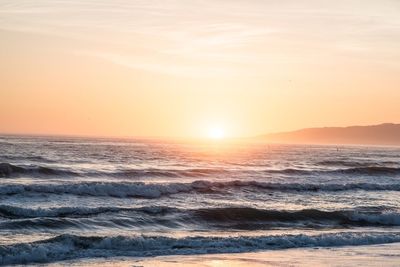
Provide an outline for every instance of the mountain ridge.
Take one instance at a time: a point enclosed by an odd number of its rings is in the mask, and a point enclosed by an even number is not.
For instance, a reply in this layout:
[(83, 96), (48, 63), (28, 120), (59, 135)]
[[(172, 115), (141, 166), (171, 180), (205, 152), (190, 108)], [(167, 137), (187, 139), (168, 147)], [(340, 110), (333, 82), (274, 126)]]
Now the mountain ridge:
[(382, 123), (382, 124), (362, 126), (330, 127), (322, 127), (306, 128), (293, 131), (282, 132), (265, 134), (257, 137), (266, 141), (274, 143), (288, 143), (311, 144), (354, 144), (377, 145), (400, 145), (400, 124), (390, 123)]

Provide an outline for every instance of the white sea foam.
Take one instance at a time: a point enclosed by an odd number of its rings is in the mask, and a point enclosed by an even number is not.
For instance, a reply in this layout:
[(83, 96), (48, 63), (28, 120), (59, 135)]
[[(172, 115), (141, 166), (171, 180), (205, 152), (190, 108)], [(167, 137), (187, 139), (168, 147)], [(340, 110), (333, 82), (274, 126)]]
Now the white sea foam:
[(63, 235), (41, 241), (4, 246), (0, 246), (0, 264), (17, 264), (47, 262), (85, 257), (139, 256), (174, 255), (247, 252), (261, 250), (306, 247), (330, 247), (356, 245), (364, 245), (400, 242), (400, 233), (367, 232), (363, 233), (357, 232), (343, 232), (315, 235), (282, 235), (250, 237), (246, 236), (238, 237), (190, 237), (180, 238), (140, 236), (129, 237), (125, 236), (107, 237), (87, 237), (71, 235)]

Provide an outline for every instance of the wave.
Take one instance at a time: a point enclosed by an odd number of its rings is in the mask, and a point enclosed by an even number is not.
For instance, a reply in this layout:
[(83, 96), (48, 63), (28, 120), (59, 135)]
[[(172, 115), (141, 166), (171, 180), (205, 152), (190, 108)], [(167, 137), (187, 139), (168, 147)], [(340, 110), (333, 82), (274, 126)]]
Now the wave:
[(221, 182), (212, 182), (204, 180), (199, 180), (189, 183), (151, 183), (137, 182), (133, 183), (121, 182), (89, 182), (56, 184), (0, 184), (0, 195), (6, 195), (30, 193), (65, 194), (84, 196), (103, 196), (124, 198), (127, 197), (153, 198), (158, 198), (169, 195), (181, 193), (226, 193), (227, 189), (231, 189), (252, 188), (256, 190), (281, 191), (293, 191), (297, 192), (320, 191), (334, 192), (337, 191), (362, 190), (369, 191), (400, 191), (400, 183), (393, 184), (361, 183), (318, 183), (314, 184), (304, 183), (274, 183), (254, 181), (247, 181), (237, 180)]
[(306, 175), (314, 173), (317, 173), (315, 172), (310, 170), (291, 168), (287, 168), (285, 169), (270, 169), (264, 170), (265, 173), (274, 174), (279, 174), (296, 175)]
[(225, 173), (226, 174), (230, 172), (230, 170), (219, 168), (200, 168), (178, 169), (147, 168), (143, 169), (125, 169), (112, 172), (100, 171), (78, 172), (57, 168), (37, 165), (25, 166), (19, 166), (8, 163), (0, 163), (0, 177), (14, 177), (23, 174), (29, 176), (47, 175), (60, 176), (64, 175), (67, 176), (84, 176), (93, 177), (102, 176), (106, 177), (127, 178), (156, 177), (168, 177), (172, 178), (189, 177), (201, 177)]
[(398, 165), (399, 163), (394, 161), (390, 161), (366, 162), (362, 162), (350, 160), (343, 160), (337, 159), (339, 160), (325, 160), (317, 162), (318, 165), (329, 166), (336, 166), (355, 167), (379, 167), (383, 167), (386, 165)]
[(352, 174), (375, 175), (389, 175), (400, 174), (400, 168), (393, 167), (373, 166), (370, 166), (366, 167), (357, 167), (345, 169), (341, 169), (333, 171), (333, 172), (337, 173)]
[(365, 212), (353, 210), (328, 211), (313, 209), (307, 209), (291, 211), (283, 210), (269, 210), (244, 207), (229, 207), (227, 208), (205, 209), (194, 210), (193, 214), (197, 219), (204, 220), (208, 222), (225, 223), (239, 223), (236, 225), (243, 229), (267, 228), (272, 225), (277, 226), (276, 222), (291, 223), (296, 223), (301, 222), (309, 224), (337, 224), (342, 225), (365, 226), (379, 225), (396, 226), (400, 226), (400, 213)]
[[(48, 226), (63, 227), (69, 223), (77, 224), (77, 221), (71, 222), (70, 218), (86, 218), (106, 213), (119, 213), (124, 212), (124, 223), (128, 223), (131, 226), (140, 226), (144, 221), (153, 226), (161, 221), (156, 218), (163, 218), (162, 222), (166, 225), (176, 226), (176, 223), (203, 226), (212, 226), (216, 228), (235, 229), (266, 229), (281, 226), (279, 223), (283, 223), (285, 227), (291, 224), (295, 224), (299, 226), (300, 223), (307, 227), (314, 227), (319, 225), (362, 226), (400, 226), (400, 213), (394, 212), (376, 212), (353, 210), (347, 210), (327, 211), (314, 209), (292, 210), (277, 210), (259, 209), (248, 207), (201, 208), (199, 209), (181, 209), (162, 206), (149, 206), (132, 208), (126, 207), (96, 207), (92, 208), (82, 207), (65, 207), (41, 209), (43, 208), (34, 209), (2, 205), (0, 207), (0, 216), (10, 219), (18, 219), (17, 225), (15, 220), (8, 221), (0, 223), (2, 229), (9, 229), (12, 225), (12, 229), (24, 227)], [(44, 220), (46, 218), (55, 218), (60, 221)], [(118, 226), (118, 217), (114, 217), (114, 223)], [(29, 220), (31, 218), (36, 220)]]
[(396, 175), (400, 174), (400, 168), (395, 167), (375, 166), (359, 166), (361, 167), (342, 168), (327, 170), (310, 170), (290, 168), (277, 170), (265, 170), (266, 173), (280, 174), (295, 175), (310, 175), (317, 174), (315, 175), (334, 174), (359, 175)]
[(96, 175), (116, 177), (126, 177), (130, 178), (147, 177), (169, 177), (173, 178), (188, 177), (200, 177), (225, 173), (226, 174), (230, 172), (230, 170), (223, 169), (219, 168), (202, 168), (180, 169), (167, 169), (150, 168), (146, 169), (128, 169), (114, 172), (94, 173), (88, 175)]
[[(35, 155), (0, 155), (0, 159), (14, 161), (29, 161), (51, 163), (55, 163), (56, 161), (43, 156)], [(0, 144), (1, 146), (1, 142)]]
[(162, 206), (149, 206), (133, 208), (123, 207), (95, 207), (91, 208), (85, 207), (65, 207), (43, 208), (26, 208), (7, 205), (0, 205), (0, 216), (13, 219), (27, 218), (50, 217), (79, 217), (84, 216), (84, 217), (97, 215), (105, 213), (130, 212), (139, 212), (152, 215), (157, 214), (162, 214), (171, 213), (176, 211), (179, 209)]
[(73, 218), (35, 218), (33, 219), (24, 219), (1, 221), (0, 224), (0, 228), (3, 230), (13, 230), (24, 231), (25, 233), (30, 230), (38, 231), (49, 230), (69, 229), (73, 228), (83, 230), (91, 228), (96, 225), (89, 225), (88, 222), (79, 219)]
[(0, 163), (0, 177), (5, 177), (7, 178), (22, 174), (34, 176), (39, 175), (55, 175), (53, 176), (62, 175), (66, 175), (70, 176), (73, 175), (77, 177), (78, 173), (71, 171), (59, 169), (43, 166), (32, 166), (26, 167), (18, 166), (8, 163)]
[(187, 192), (191, 192), (196, 190), (195, 185), (189, 183), (153, 184), (147, 184), (142, 182), (130, 183), (104, 182), (83, 182), (81, 183), (55, 184), (16, 184), (0, 185), (0, 195), (22, 194), (27, 193), (65, 194), (68, 194), (82, 196), (100, 196), (117, 197), (121, 198), (128, 197), (155, 198), (160, 198), (161, 196)]
[[(71, 176), (104, 177), (127, 178), (159, 177), (176, 178), (181, 178), (188, 177), (192, 178), (201, 177), (210, 177), (218, 175), (228, 175), (240, 173), (251, 173), (260, 175), (267, 174), (298, 175), (327, 175), (331, 174), (338, 175), (342, 174), (349, 175), (396, 175), (400, 174), (400, 168), (395, 167), (375, 166), (362, 166), (356, 167), (325, 170), (312, 170), (292, 168), (280, 169), (253, 170), (245, 169), (213, 168), (193, 168), (183, 169), (165, 168), (124, 169), (109, 172), (103, 171), (92, 171), (80, 172), (54, 167), (36, 165), (24, 166), (19, 166), (8, 163), (0, 163), (0, 177), (15, 177), (22, 174), (28, 176)], [(324, 162), (331, 164), (328, 160)]]
[(19, 243), (0, 247), (0, 264), (48, 263), (57, 261), (89, 257), (139, 256), (182, 255), (219, 253), (234, 253), (264, 250), (310, 247), (329, 247), (367, 245), (400, 242), (400, 233), (366, 232), (343, 232), (339, 233), (329, 233), (317, 235), (307, 235), (303, 234), (295, 235), (252, 236), (230, 237), (193, 237), (175, 238), (159, 236), (94, 236), (60, 235), (52, 238), (29, 243)]
[(49, 217), (65, 217), (82, 216), (86, 216), (95, 215), (108, 212), (114, 212), (123, 210), (122, 208), (110, 207), (87, 208), (83, 207), (71, 207), (49, 208), (39, 208), (37, 209), (18, 207), (6, 205), (0, 205), (0, 216), (13, 219), (18, 218), (26, 218)]
[(267, 169), (262, 171), (256, 170), (249, 170), (243, 169), (234, 171), (233, 169), (213, 168), (204, 168), (182, 169), (159, 169), (155, 168), (143, 169), (131, 169), (109, 173), (93, 173), (87, 175), (99, 175), (117, 177), (145, 177), (149, 176), (162, 177), (173, 177), (177, 178), (182, 177), (199, 177), (224, 174), (228, 175), (236, 172), (266, 174), (300, 175), (316, 175), (331, 174), (366, 175), (393, 175), (400, 174), (400, 168), (395, 167), (375, 166), (358, 166), (360, 167), (343, 168), (328, 170), (312, 170), (292, 168), (280, 169)]

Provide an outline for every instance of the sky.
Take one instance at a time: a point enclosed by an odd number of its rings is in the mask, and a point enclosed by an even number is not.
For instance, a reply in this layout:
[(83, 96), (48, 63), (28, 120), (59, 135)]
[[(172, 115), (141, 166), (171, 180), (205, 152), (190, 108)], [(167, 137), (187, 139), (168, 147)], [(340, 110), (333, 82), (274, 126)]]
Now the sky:
[(147, 0), (0, 0), (0, 133), (156, 137), (200, 137), (215, 133), (231, 137), (242, 137), (309, 127), (363, 125), (400, 121), (400, 0), (339, 0), (335, 1), (315, 0), (165, 0), (161, 1)]

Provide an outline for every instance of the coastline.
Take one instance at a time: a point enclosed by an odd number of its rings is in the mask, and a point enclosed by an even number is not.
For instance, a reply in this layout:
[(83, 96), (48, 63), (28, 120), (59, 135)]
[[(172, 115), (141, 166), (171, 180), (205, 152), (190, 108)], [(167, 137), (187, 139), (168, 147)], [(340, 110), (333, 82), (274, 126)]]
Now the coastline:
[(309, 248), (299, 248), (280, 250), (275, 250), (246, 253), (214, 254), (200, 255), (172, 256), (163, 256), (144, 258), (116, 257), (114, 258), (80, 259), (43, 265), (52, 267), (67, 266), (100, 266), (137, 267), (141, 266), (166, 267), (178, 266), (195, 267), (227, 266), (234, 267), (253, 266), (251, 267), (272, 266), (362, 266), (366, 267), (373, 266), (381, 266), (390, 267), (399, 266), (400, 262), (400, 243), (392, 243), (392, 244), (358, 246), (351, 246), (328, 248), (321, 248), (317, 247)]

